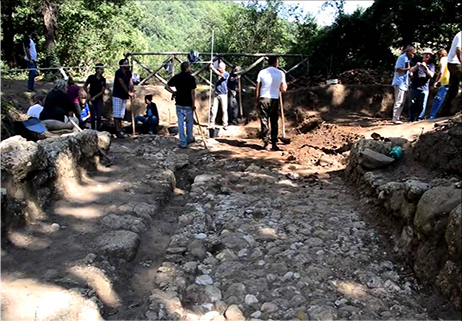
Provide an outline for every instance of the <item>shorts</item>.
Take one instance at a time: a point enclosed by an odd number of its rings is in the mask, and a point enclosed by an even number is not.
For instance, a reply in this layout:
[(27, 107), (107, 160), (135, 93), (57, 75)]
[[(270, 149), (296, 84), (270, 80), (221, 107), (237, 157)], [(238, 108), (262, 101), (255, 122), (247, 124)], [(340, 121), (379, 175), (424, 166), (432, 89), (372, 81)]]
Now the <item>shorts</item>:
[(119, 118), (123, 119), (125, 115), (126, 105), (126, 101), (128, 101), (117, 97), (112, 97), (113, 107), (113, 117), (115, 118)]

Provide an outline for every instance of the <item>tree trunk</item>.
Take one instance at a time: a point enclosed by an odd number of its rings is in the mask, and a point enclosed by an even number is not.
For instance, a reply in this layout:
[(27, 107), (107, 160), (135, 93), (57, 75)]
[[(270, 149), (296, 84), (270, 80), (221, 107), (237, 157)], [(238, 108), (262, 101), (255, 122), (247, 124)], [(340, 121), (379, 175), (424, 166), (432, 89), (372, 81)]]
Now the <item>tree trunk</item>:
[(55, 4), (53, 0), (41, 0), (41, 8), (44, 18), (44, 23), (46, 32), (45, 37), (46, 35), (46, 42), (47, 50), (53, 50), (55, 46), (56, 37), (57, 15), (57, 9)]
[(15, 51), (16, 46), (14, 42), (14, 36), (15, 32), (13, 29), (13, 20), (12, 16), (13, 12), (14, 2), (13, 0), (10, 0), (2, 2), (2, 10), (3, 8), (2, 17), (2, 22), (3, 34), (2, 47), (4, 56), (7, 63), (12, 68), (16, 66)]

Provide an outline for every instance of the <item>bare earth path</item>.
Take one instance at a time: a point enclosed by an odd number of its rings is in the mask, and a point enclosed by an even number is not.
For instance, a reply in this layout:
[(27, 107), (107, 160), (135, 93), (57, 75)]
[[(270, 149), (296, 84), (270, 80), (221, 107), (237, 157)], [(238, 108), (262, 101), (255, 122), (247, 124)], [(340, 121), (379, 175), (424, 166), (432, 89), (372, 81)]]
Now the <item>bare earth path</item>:
[[(379, 319), (459, 319), (460, 315), (436, 294), (420, 288), (409, 269), (392, 260), (387, 241), (368, 219), (368, 214), (355, 195), (355, 190), (344, 181), (338, 167), (321, 166), (315, 172), (312, 166), (306, 167), (285, 162), (289, 153), (260, 151), (258, 140), (226, 139), (214, 144), (208, 153), (197, 142), (188, 150), (175, 150), (175, 141), (167, 138), (141, 137), (135, 140), (115, 141), (110, 152), (115, 156), (115, 165), (107, 170), (102, 168), (76, 185), (70, 186), (70, 195), (50, 209), (48, 221), (10, 236), (11, 243), (2, 250), (2, 312), (5, 319), (37, 319), (37, 312), (49, 308), (43, 305), (44, 296), (53, 286), (55, 291), (72, 291), (97, 303), (104, 312), (104, 319), (162, 319), (211, 320), (278, 319), (282, 320)], [(102, 255), (95, 240), (109, 229), (101, 220), (111, 214), (120, 216), (128, 214), (138, 216), (143, 223), (137, 232), (142, 242), (133, 261)], [(176, 172), (176, 187), (170, 195), (165, 186), (166, 167)], [(62, 227), (57, 233), (49, 230), (53, 221)], [(143, 211), (136, 207), (140, 202), (148, 205)], [(81, 275), (76, 267), (87, 267)]]

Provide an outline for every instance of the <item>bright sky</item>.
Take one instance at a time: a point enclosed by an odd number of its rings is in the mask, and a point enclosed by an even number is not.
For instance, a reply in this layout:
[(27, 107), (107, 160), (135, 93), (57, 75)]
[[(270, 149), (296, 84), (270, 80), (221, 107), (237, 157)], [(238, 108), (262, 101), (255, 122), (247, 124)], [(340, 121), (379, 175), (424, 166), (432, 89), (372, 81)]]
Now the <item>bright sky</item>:
[[(335, 9), (332, 7), (326, 7), (323, 11), (321, 8), (325, 1), (286, 1), (287, 4), (298, 5), (302, 9), (304, 13), (311, 13), (317, 20), (318, 24), (323, 26), (330, 25), (334, 22), (335, 18)], [(350, 14), (354, 12), (358, 7), (367, 8), (371, 6), (374, 1), (367, 1), (369, 0), (360, 1), (346, 0), (344, 8), (346, 14)]]

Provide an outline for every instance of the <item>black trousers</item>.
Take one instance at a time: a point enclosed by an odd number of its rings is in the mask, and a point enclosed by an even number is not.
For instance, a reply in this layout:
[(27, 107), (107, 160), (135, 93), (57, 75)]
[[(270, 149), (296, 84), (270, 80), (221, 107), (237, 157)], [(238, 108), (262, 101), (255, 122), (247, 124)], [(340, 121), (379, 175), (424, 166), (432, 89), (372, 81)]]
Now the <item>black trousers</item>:
[(101, 130), (101, 120), (103, 104), (103, 100), (101, 99), (97, 99), (90, 104), (90, 114), (91, 112), (90, 119), (91, 129), (96, 130), (94, 129)]
[(448, 67), (450, 75), (450, 79), (449, 88), (447, 93), (442, 108), (441, 106), (440, 116), (449, 116), (451, 112), (452, 101), (456, 96), (458, 92), (459, 88), (460, 82), (462, 82), (462, 69), (461, 64), (454, 64), (448, 63)]
[[(260, 98), (260, 108), (261, 130), (262, 138), (265, 144), (267, 144), (271, 141), (272, 144), (276, 144), (278, 140), (278, 129), (279, 107), (279, 103), (278, 99), (264, 98)], [(271, 136), (270, 133), (270, 128), (271, 130)]]
[(236, 94), (237, 94), (235, 90), (228, 90), (228, 115), (229, 123), (233, 124), (237, 124), (237, 122), (239, 115), (239, 108), (238, 103), (236, 98)]

